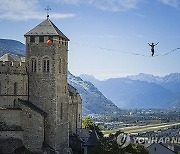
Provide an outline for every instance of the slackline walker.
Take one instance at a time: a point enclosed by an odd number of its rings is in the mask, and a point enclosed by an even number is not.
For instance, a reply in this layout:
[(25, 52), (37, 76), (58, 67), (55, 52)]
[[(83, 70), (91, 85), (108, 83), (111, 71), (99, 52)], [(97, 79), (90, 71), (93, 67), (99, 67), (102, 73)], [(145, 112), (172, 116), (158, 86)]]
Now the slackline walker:
[(151, 48), (152, 56), (154, 55), (154, 48), (159, 42), (155, 44), (154, 43), (150, 44), (148, 43)]

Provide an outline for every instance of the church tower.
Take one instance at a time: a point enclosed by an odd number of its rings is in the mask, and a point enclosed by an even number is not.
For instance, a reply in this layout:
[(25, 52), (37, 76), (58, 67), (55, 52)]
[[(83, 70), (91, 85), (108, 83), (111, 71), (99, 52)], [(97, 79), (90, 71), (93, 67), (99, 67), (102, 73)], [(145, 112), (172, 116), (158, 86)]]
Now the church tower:
[(47, 113), (44, 124), (44, 142), (55, 150), (62, 153), (63, 149), (69, 147), (69, 130), (68, 107), (68, 95), (67, 72), (67, 67), (68, 63), (67, 59), (68, 55), (68, 43), (69, 39), (54, 25), (47, 16), (47, 19), (25, 34), (26, 40), (26, 63), (28, 64), (29, 96), (29, 102), (31, 102), (41, 109)]

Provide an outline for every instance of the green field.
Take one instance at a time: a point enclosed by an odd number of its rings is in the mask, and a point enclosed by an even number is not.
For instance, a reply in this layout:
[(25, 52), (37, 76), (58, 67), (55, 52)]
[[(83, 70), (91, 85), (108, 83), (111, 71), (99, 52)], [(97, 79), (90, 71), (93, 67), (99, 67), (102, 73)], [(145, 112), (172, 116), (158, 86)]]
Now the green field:
[(142, 126), (138, 126), (126, 127), (118, 129), (103, 131), (103, 133), (106, 137), (107, 136), (111, 133), (113, 134), (114, 133), (117, 131), (121, 130), (122, 132), (129, 133), (139, 133), (151, 131), (156, 131), (160, 129), (165, 129), (169, 128), (173, 126), (180, 125), (180, 123), (174, 123), (170, 122), (172, 123), (165, 123), (157, 124), (153, 124)]

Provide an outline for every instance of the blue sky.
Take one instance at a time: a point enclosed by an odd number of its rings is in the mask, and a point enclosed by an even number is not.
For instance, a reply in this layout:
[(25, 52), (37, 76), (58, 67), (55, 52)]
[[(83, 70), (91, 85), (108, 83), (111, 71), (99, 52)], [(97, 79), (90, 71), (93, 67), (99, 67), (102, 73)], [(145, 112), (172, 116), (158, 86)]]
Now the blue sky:
[[(46, 18), (45, 6), (49, 5), (51, 9), (50, 14), (50, 18), (61, 31), (70, 39), (69, 52), (69, 69), (74, 75), (85, 74), (90, 74), (99, 79), (104, 79), (114, 77), (119, 77), (143, 72), (161, 76), (175, 72), (180, 72), (180, 50), (175, 51), (165, 56), (163, 54), (180, 47), (180, 0), (33, 0), (29, 1), (25, 0), (0, 0), (0, 25), (0, 38), (15, 39), (24, 42), (24, 34), (41, 22)], [(147, 42), (160, 42), (155, 49), (155, 54), (161, 56), (150, 57), (151, 53)], [(132, 55), (124, 52), (140, 54), (139, 56)], [(106, 50), (101, 48), (106, 48), (112, 50)]]

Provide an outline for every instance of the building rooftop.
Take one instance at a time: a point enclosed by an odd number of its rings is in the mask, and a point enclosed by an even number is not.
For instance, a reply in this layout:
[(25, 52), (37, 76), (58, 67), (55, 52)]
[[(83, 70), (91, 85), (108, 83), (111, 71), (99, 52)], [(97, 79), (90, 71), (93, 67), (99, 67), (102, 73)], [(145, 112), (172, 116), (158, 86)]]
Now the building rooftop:
[(39, 108), (31, 102), (27, 100), (18, 99), (20, 102), (33, 110), (37, 112), (43, 116), (46, 116), (47, 114), (47, 113), (43, 111), (43, 110)]
[(96, 130), (93, 130), (90, 136), (88, 141), (83, 145), (86, 146), (97, 146), (98, 144), (99, 137), (98, 136)]
[(72, 96), (77, 96), (77, 94), (79, 94), (77, 90), (78, 89), (75, 89), (72, 85), (68, 84), (69, 95)]
[(21, 62), (25, 62), (25, 57), (23, 56), (13, 54), (9, 53), (4, 54), (1, 58), (0, 56), (0, 61), (5, 61), (3, 62), (8, 61), (15, 62), (13, 61)]
[(67, 40), (68, 42), (69, 40), (57, 27), (53, 24), (49, 18), (48, 18), (34, 28), (24, 35), (25, 37), (28, 36), (59, 36)]
[[(155, 153), (162, 152), (160, 151), (164, 152), (164, 154), (168, 153), (169, 154), (175, 154), (175, 152), (171, 149), (168, 147), (168, 144), (158, 143), (153, 143), (148, 147), (147, 147), (149, 151), (149, 153), (155, 150), (153, 149), (156, 148), (156, 150), (157, 150), (158, 147), (158, 151), (156, 151), (157, 152)], [(162, 151), (162, 150), (161, 146), (162, 147), (165, 149), (167, 150), (165, 152), (164, 150)]]
[(84, 143), (87, 142), (90, 136), (89, 131), (88, 129), (80, 128), (78, 129), (77, 130), (77, 134), (78, 136)]

